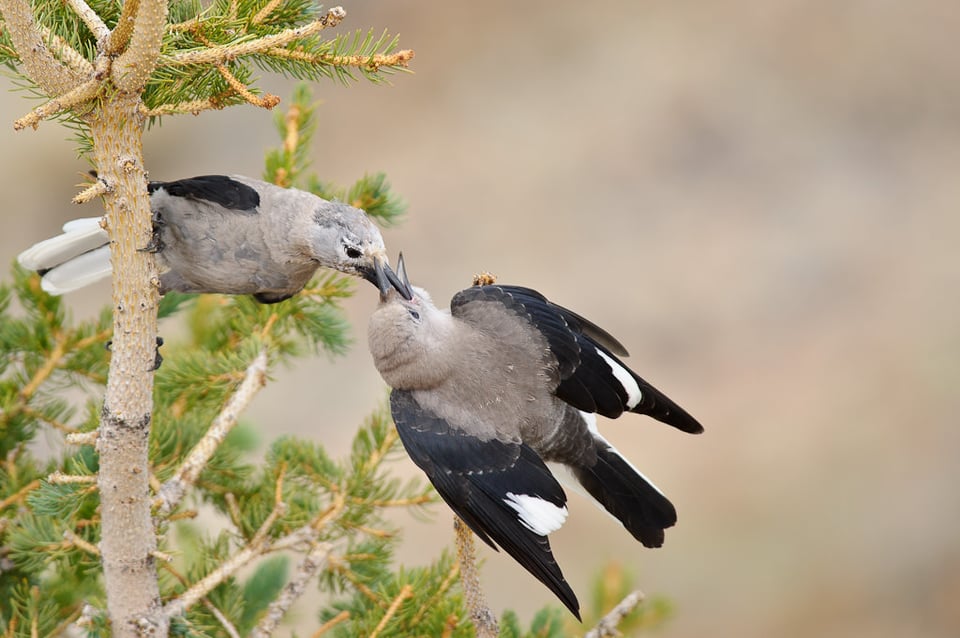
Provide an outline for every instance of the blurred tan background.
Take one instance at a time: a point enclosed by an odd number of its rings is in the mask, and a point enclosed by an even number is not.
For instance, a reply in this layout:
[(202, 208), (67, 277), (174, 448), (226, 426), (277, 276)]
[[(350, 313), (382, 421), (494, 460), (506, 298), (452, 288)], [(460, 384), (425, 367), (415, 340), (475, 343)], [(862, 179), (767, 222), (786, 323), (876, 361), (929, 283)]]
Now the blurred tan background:
[[(319, 85), (321, 129), (313, 155), (317, 172), (345, 184), (367, 171), (384, 170), (411, 207), (404, 224), (385, 233), (392, 253), (404, 249), (412, 277), (442, 303), (485, 268), (505, 282), (530, 285), (606, 327), (630, 348), (635, 369), (700, 418), (708, 432), (693, 438), (639, 416), (601, 424), (607, 436), (676, 502), (681, 520), (661, 550), (644, 550), (612, 521), (574, 494), (570, 520), (553, 538), (554, 551), (581, 600), (588, 600), (592, 574), (611, 558), (637, 571), (643, 590), (672, 598), (677, 612), (662, 636), (941, 637), (960, 635), (960, 391), (960, 257), (960, 178), (960, 4), (946, 1), (862, 2), (736, 0), (724, 3), (678, 1), (565, 3), (488, 1), (480, 3), (350, 2), (344, 28), (387, 27), (417, 52), (412, 75), (395, 77), (393, 87)], [(357, 344), (346, 359), (319, 358), (282, 371), (258, 399), (250, 415), (273, 433), (292, 432), (324, 440), (335, 452), (345, 450), (355, 424), (385, 393), (365, 349), (365, 321), (377, 298), (366, 285), (348, 306)], [(3, 263), (74, 215), (99, 213), (68, 204), (83, 165), (57, 124), (14, 135), (10, 122), (30, 107), (13, 93), (0, 92), (4, 182), (0, 202), (9, 225), (0, 240)], [(157, 180), (215, 172), (261, 173), (263, 148), (277, 143), (269, 114), (248, 107), (170, 119), (146, 137), (147, 166)], [(519, 607), (524, 617), (553, 598), (507, 557), (486, 552), (485, 583), (494, 607)], [(423, 562), (451, 539), (449, 514), (441, 509), (432, 523), (405, 519), (404, 561)], [(107, 301), (107, 286), (68, 298), (80, 317)], [(290, 87), (272, 77), (263, 85), (286, 98)]]

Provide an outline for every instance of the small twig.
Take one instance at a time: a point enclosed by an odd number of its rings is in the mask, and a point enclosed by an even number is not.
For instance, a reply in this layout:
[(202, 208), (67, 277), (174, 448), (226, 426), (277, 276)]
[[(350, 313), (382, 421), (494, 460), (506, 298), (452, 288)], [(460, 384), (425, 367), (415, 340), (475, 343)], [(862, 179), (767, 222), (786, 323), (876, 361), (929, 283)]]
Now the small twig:
[(110, 189), (104, 181), (98, 179), (79, 193), (72, 199), (72, 203), (77, 204), (83, 204), (108, 193)]
[(52, 32), (49, 28), (44, 25), (37, 25), (43, 37), (50, 44), (53, 51), (61, 62), (65, 64), (70, 70), (79, 74), (86, 76), (94, 72), (94, 66), (84, 57), (66, 40), (57, 34)]
[(292, 156), (296, 151), (299, 145), (299, 121), (301, 114), (301, 107), (297, 104), (293, 104), (288, 110), (284, 118), (285, 126), (285, 132), (283, 145), (283, 149), (286, 154)]
[(32, 491), (40, 487), (41, 483), (40, 479), (35, 479), (27, 484), (15, 493), (8, 496), (0, 501), (0, 510), (2, 510), (8, 506), (23, 499)]
[(225, 65), (219, 64), (217, 67), (218, 71), (235, 93), (242, 97), (246, 101), (251, 104), (260, 108), (271, 109), (278, 105), (281, 100), (279, 96), (268, 93), (261, 97), (259, 97), (253, 93), (238, 79), (233, 75)]
[(371, 602), (379, 607), (384, 608), (386, 605), (376, 593), (366, 585), (360, 581), (358, 576), (341, 562), (336, 556), (329, 556), (328, 560), (331, 570), (343, 577), (348, 581), (362, 594), (368, 598)]
[(351, 613), (347, 610), (344, 610), (320, 626), (311, 636), (311, 638), (318, 638), (337, 625), (349, 619)]
[(227, 492), (224, 497), (227, 507), (228, 513), (233, 524), (238, 530), (242, 528), (242, 519), (238, 503), (235, 495), (231, 492)]
[(315, 64), (326, 64), (334, 66), (350, 66), (375, 71), (384, 66), (405, 68), (409, 66), (409, 62), (415, 57), (415, 51), (406, 49), (390, 54), (377, 54), (364, 56), (360, 55), (350, 56), (338, 56), (328, 53), (310, 53), (302, 50), (274, 47), (264, 51), (270, 56)]
[(63, 536), (66, 542), (94, 556), (100, 557), (100, 552), (99, 548), (78, 536), (71, 530), (65, 530)]
[(95, 617), (103, 614), (103, 610), (87, 603), (82, 606), (79, 617), (72, 623), (77, 627), (86, 629), (87, 628), (93, 626)]
[(68, 436), (75, 433), (75, 428), (66, 424), (49, 417), (35, 410), (28, 405), (24, 405), (21, 409), (24, 415), (45, 423)]
[[(418, 611), (414, 615), (411, 620), (411, 626), (417, 626), (425, 615), (429, 611), (436, 605), (439, 599), (443, 596), (453, 583), (459, 574), (459, 566), (455, 561), (448, 574), (434, 593), (426, 600)], [(458, 618), (454, 615), (454, 620), (458, 622)]]
[(477, 638), (496, 638), (499, 634), (499, 628), (497, 619), (487, 603), (480, 584), (479, 570), (476, 562), (475, 547), (472, 530), (458, 517), (454, 516), (454, 526), (458, 561), (460, 566), (461, 583), (468, 612), (472, 621), (475, 626)]
[(161, 500), (160, 513), (167, 514), (177, 507), (189, 487), (193, 485), (221, 443), (236, 424), (240, 414), (266, 382), (267, 356), (266, 350), (262, 350), (248, 367), (244, 378), (224, 407), (214, 420), (204, 437), (196, 444), (173, 477), (164, 484), (159, 494)]
[(459, 617), (455, 614), (450, 614), (445, 620), (444, 624), (443, 631), (440, 638), (451, 638), (455, 629), (459, 623)]
[(69, 5), (85, 24), (98, 42), (102, 41), (110, 35), (110, 30), (96, 12), (89, 6), (85, 0), (67, 0)]
[(230, 637), (231, 638), (241, 638), (241, 635), (237, 629), (225, 615), (208, 599), (204, 598), (203, 602), (205, 606), (218, 621)]
[(109, 35), (104, 50), (107, 55), (117, 55), (127, 46), (134, 29), (136, 15), (139, 8), (139, 0), (125, 0), (122, 7), (121, 14), (113, 30)]
[(256, 546), (263, 544), (266, 540), (269, 533), (275, 523), (287, 510), (287, 506), (282, 499), (282, 488), (285, 466), (280, 469), (275, 490), (275, 504), (271, 511), (261, 525), (250, 541), (250, 544)]
[(605, 615), (600, 620), (595, 627), (585, 634), (584, 638), (606, 638), (617, 637), (621, 635), (617, 628), (620, 622), (640, 604), (644, 600), (645, 596), (641, 591), (637, 590), (629, 594), (619, 603)]
[[(235, 627), (230, 621), (207, 597), (203, 597), (200, 601), (222, 625), (231, 638), (240, 638), (240, 634)], [(173, 567), (172, 563), (170, 560), (162, 562), (161, 567), (175, 578), (186, 588), (189, 584), (188, 579)]]
[(407, 584), (402, 587), (400, 592), (387, 609), (383, 617), (374, 630), (370, 633), (369, 638), (376, 638), (384, 629), (390, 620), (396, 613), (404, 601), (413, 596), (413, 590), (411, 585)]
[(222, 562), (217, 568), (195, 583), (179, 596), (169, 601), (163, 608), (163, 614), (168, 618), (182, 615), (195, 604), (205, 598), (209, 592), (234, 574), (253, 559), (269, 553), (315, 540), (319, 533), (310, 524), (296, 530), (272, 543), (266, 540), (257, 545), (249, 543), (234, 554)]
[(376, 507), (406, 507), (430, 503), (433, 499), (432, 495), (424, 494), (416, 497), (384, 500), (367, 500), (360, 497), (353, 497), (352, 501), (357, 504), (364, 504)]
[(282, 0), (270, 0), (254, 17), (251, 22), (254, 24), (260, 24), (269, 17), (272, 12), (284, 1)]
[(152, 109), (141, 104), (140, 111), (144, 117), (161, 117), (167, 115), (187, 113), (198, 115), (203, 111), (214, 110), (222, 110), (226, 105), (222, 97), (214, 97), (216, 98), (201, 99), (173, 104), (164, 104)]
[(30, 380), (19, 392), (21, 402), (25, 404), (29, 401), (40, 386), (53, 372), (60, 364), (65, 354), (66, 338), (63, 334), (57, 335), (54, 347), (51, 351), (44, 363), (36, 372)]
[(98, 479), (96, 475), (70, 475), (62, 473), (58, 470), (49, 475), (46, 480), (52, 484), (64, 485), (69, 484), (96, 484)]
[(98, 429), (86, 432), (73, 432), (65, 436), (65, 443), (73, 445), (95, 445), (99, 435)]
[(14, 122), (14, 130), (21, 130), (29, 126), (35, 129), (42, 120), (52, 117), (66, 110), (72, 109), (94, 98), (101, 89), (102, 83), (100, 79), (96, 78), (84, 82), (68, 92), (45, 103)]
[(266, 613), (254, 630), (250, 634), (250, 638), (268, 638), (275, 630), (292, 605), (302, 596), (311, 580), (324, 565), (332, 547), (329, 543), (321, 543), (314, 546), (300, 562), (296, 572), (277, 597), (268, 607)]
[(171, 57), (165, 61), (170, 64), (183, 65), (221, 64), (235, 58), (264, 52), (274, 47), (281, 47), (293, 41), (311, 36), (327, 28), (336, 26), (345, 18), (346, 14), (342, 7), (332, 7), (325, 16), (311, 23), (259, 38), (231, 45), (222, 45), (178, 54)]

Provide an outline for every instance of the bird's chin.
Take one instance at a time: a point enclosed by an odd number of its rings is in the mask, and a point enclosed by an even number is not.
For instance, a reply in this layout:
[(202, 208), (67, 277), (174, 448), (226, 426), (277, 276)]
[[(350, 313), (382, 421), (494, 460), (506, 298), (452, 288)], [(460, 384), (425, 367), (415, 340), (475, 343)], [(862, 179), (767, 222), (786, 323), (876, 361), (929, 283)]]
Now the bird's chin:
[(362, 266), (351, 272), (347, 272), (347, 274), (357, 275), (370, 283), (379, 289), (380, 287), (380, 282), (376, 271), (373, 266)]

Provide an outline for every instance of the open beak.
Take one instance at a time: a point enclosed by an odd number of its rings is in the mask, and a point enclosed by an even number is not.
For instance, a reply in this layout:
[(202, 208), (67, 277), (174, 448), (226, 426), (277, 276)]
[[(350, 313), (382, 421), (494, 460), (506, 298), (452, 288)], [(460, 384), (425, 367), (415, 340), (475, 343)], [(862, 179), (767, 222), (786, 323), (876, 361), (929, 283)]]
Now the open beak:
[[(381, 299), (385, 299), (391, 287), (395, 289), (405, 300), (411, 300), (413, 295), (408, 282), (401, 279), (391, 268), (386, 260), (376, 256), (374, 259), (375, 283), (380, 291)], [(400, 266), (402, 269), (402, 254), (401, 256)]]

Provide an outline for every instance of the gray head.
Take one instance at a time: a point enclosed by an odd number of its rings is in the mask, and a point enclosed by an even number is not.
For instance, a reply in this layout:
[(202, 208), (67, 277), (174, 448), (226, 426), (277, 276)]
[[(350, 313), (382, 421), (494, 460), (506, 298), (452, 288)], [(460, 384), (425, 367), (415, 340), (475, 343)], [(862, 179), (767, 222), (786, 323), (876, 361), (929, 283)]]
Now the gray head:
[(436, 308), (426, 290), (409, 285), (402, 254), (398, 260), (397, 274), (399, 283), (381, 294), (379, 306), (371, 316), (368, 326), (368, 345), (376, 367), (387, 384), (394, 388), (407, 389), (416, 389), (429, 387), (446, 377), (452, 333), (455, 329), (455, 323), (449, 312)]
[(312, 258), (322, 265), (352, 275), (361, 277), (377, 286), (383, 296), (392, 287), (409, 294), (390, 267), (381, 233), (365, 212), (343, 203), (320, 200), (320, 205), (314, 212), (308, 240)]

